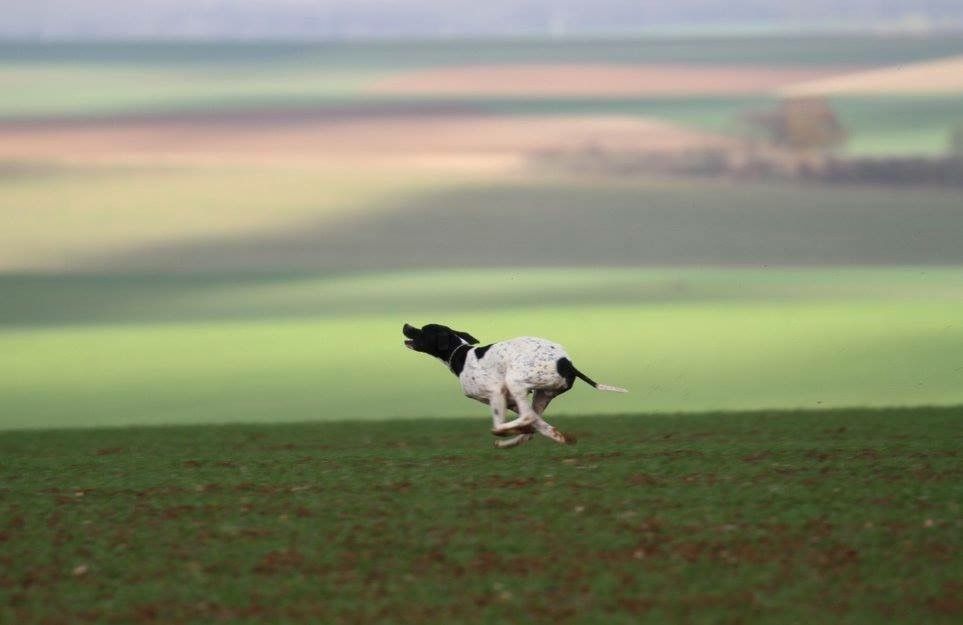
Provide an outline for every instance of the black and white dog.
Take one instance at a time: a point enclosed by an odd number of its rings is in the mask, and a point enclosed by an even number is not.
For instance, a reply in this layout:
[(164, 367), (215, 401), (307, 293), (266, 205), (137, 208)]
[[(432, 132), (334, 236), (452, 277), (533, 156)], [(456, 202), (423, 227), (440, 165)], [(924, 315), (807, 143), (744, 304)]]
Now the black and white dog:
[[(526, 442), (537, 432), (563, 444), (573, 443), (574, 439), (560, 432), (541, 417), (551, 400), (572, 388), (576, 376), (601, 391), (628, 392), (623, 388), (598, 384), (576, 369), (561, 345), (540, 338), (522, 337), (473, 348), (479, 341), (466, 332), (456, 331), (444, 325), (428, 324), (419, 329), (404, 323), (405, 347), (437, 357), (458, 377), (465, 395), (491, 406), (494, 436), (507, 437), (495, 443), (496, 447), (507, 448)], [(506, 409), (516, 412), (519, 417), (506, 423)], [(531, 405), (527, 402), (529, 393), (533, 395)]]

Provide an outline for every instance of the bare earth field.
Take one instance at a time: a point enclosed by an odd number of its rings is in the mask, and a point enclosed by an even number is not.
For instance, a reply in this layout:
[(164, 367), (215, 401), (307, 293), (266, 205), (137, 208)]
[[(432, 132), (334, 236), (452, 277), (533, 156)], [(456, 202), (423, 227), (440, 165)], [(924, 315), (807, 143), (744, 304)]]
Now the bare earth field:
[(456, 157), (460, 155), (522, 156), (538, 150), (597, 146), (610, 149), (646, 147), (650, 150), (679, 150), (726, 145), (730, 139), (656, 119), (628, 116), (492, 115), (464, 110), (441, 110), (431, 107), (392, 113), (384, 112), (347, 114), (323, 111), (294, 114), (274, 111), (133, 118), (107, 121), (93, 120), (0, 123), (0, 160), (25, 160), (76, 161), (214, 159), (221, 161), (321, 160), (334, 161), (361, 156), (408, 160), (417, 157)]
[(420, 70), (397, 74), (377, 81), (367, 90), (371, 93), (385, 95), (506, 96), (554, 97), (571, 96), (612, 98), (623, 97), (738, 95), (765, 93), (788, 84), (818, 79), (853, 70), (845, 67), (781, 67), (733, 65), (663, 64), (626, 65), (592, 64), (517, 64), (513, 65), (478, 65)]

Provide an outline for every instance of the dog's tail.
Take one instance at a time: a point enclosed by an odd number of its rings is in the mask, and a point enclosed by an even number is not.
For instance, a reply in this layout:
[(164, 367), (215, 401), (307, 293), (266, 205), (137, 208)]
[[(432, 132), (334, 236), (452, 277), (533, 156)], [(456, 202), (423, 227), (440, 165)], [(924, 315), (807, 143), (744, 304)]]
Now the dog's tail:
[(600, 391), (616, 392), (621, 393), (627, 393), (628, 391), (627, 389), (620, 387), (604, 384), (599, 383), (593, 386)]
[(626, 393), (629, 391), (624, 388), (610, 385), (597, 383), (580, 371), (566, 358), (561, 358), (558, 363), (559, 372), (564, 376), (574, 375), (598, 390), (612, 392)]

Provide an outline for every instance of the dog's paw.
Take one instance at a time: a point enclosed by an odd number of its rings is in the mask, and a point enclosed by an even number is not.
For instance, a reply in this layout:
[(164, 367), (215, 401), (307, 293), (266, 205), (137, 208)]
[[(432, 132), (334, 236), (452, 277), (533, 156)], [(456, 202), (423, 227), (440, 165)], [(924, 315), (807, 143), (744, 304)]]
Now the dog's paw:
[(498, 449), (504, 449), (516, 447), (532, 439), (533, 434), (523, 434), (511, 438), (495, 440), (494, 443), (494, 447)]
[(536, 431), (534, 425), (525, 425), (507, 429), (492, 429), (491, 431), (494, 436), (503, 437), (508, 437), (520, 434), (532, 434)]
[(574, 435), (567, 433), (563, 432), (559, 432), (564, 440), (564, 444), (568, 445), (572, 445), (576, 444), (578, 439)]

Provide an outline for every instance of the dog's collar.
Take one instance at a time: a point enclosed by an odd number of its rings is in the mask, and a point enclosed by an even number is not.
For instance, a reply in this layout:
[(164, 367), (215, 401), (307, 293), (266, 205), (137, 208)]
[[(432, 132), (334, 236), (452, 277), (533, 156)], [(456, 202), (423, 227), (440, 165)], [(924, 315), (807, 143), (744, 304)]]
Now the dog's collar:
[(455, 356), (462, 347), (471, 347), (470, 343), (463, 343), (455, 348), (453, 351), (446, 364), (451, 371), (452, 368), (452, 363)]

